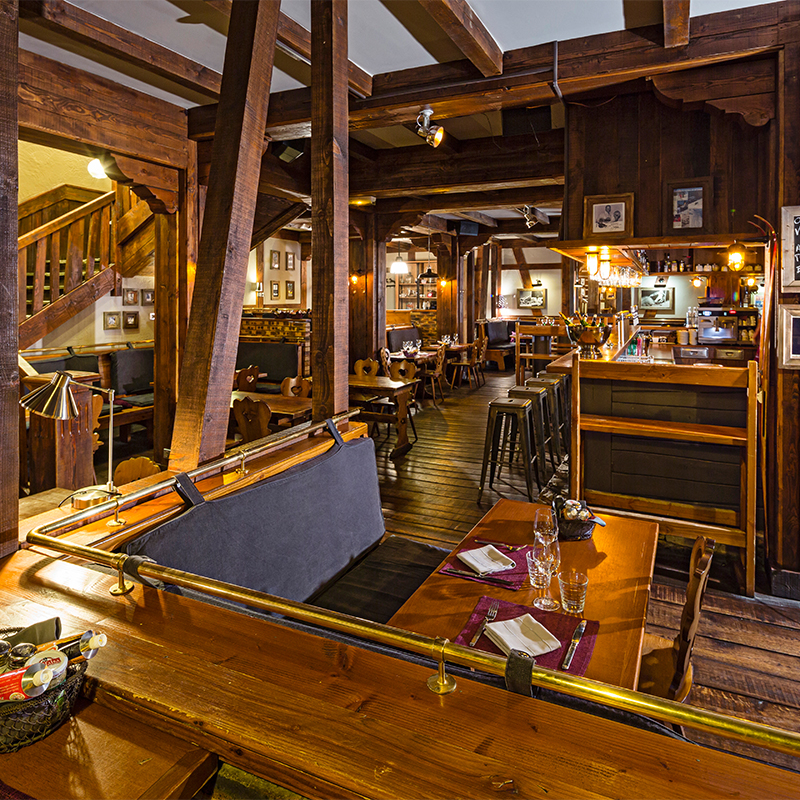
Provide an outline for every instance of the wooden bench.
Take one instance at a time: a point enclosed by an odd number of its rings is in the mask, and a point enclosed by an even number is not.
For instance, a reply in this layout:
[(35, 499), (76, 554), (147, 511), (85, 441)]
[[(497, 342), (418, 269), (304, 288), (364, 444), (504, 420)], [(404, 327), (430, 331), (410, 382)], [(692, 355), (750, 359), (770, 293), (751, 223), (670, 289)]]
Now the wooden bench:
[(108, 800), (191, 798), (216, 774), (218, 760), (216, 755), (119, 712), (82, 698), (77, 702), (71, 717), (45, 739), (0, 757), (0, 779), (10, 787), (40, 800), (48, 798), (102, 798)]

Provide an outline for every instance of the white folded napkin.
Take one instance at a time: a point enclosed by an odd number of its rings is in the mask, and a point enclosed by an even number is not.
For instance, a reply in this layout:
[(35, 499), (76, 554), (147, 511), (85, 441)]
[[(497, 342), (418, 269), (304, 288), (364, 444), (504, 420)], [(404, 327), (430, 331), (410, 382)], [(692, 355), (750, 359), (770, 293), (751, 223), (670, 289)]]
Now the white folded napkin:
[(514, 649), (522, 651), (531, 656), (539, 656), (557, 649), (561, 646), (561, 642), (528, 613), (519, 617), (503, 621), (488, 623), (485, 628), (485, 632), (489, 639), (507, 655)]
[(457, 553), (458, 558), (476, 572), (482, 574), (492, 573), (509, 569), (515, 566), (515, 562), (492, 545), (487, 545), (480, 548)]

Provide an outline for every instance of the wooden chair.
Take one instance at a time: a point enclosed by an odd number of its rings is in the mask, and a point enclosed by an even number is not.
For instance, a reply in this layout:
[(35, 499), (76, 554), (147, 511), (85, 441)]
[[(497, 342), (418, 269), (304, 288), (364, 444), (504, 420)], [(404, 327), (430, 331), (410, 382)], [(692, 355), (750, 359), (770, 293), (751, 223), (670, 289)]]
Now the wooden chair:
[(246, 443), (263, 438), (271, 434), (269, 423), (271, 416), (271, 410), (266, 402), (245, 397), (246, 398), (233, 400), (233, 410), (237, 425), (242, 438), (242, 443)]
[(488, 346), (488, 340), (485, 336), (478, 339), (478, 354), (476, 360), (477, 375), (480, 379), (482, 385), (486, 384), (484, 369), (486, 361), (486, 357)]
[(128, 459), (119, 463), (115, 469), (113, 475), (113, 480), (115, 485), (120, 486), (158, 473), (162, 471), (162, 467), (147, 457), (141, 456)]
[(280, 386), (281, 395), (288, 397), (306, 398), (310, 395), (311, 387), (311, 382), (300, 376), (295, 377), (285, 377)]
[[(412, 380), (416, 377), (417, 367), (414, 361), (403, 360), (399, 362), (393, 362), (390, 367), (389, 377), (393, 380)], [(416, 399), (410, 398), (408, 404), (408, 419), (410, 423), (414, 437), (415, 443), (418, 439), (413, 416), (415, 411), (419, 411), (419, 406)], [(397, 408), (395, 403), (388, 398), (378, 398), (373, 405), (380, 410), (389, 413), (396, 412)], [(391, 432), (392, 424), (387, 424), (387, 439)]]
[(257, 365), (251, 365), (246, 368), (239, 369), (234, 373), (233, 390), (255, 392), (256, 390), (260, 369)]
[(391, 373), (391, 365), (389, 357), (389, 349), (385, 347), (379, 350), (379, 357), (383, 370), (385, 376), (389, 377)]
[(379, 362), (370, 358), (365, 359), (360, 359), (355, 362), (354, 369), (355, 374), (359, 377), (377, 377), (379, 370)]
[(471, 389), (474, 379), (476, 387), (479, 385), (477, 367), (478, 347), (478, 342), (473, 342), (468, 352), (462, 354), (461, 358), (450, 362), (450, 365), (453, 369), (450, 385), (453, 389), (457, 378), (460, 387), (462, 382), (463, 372), (466, 371), (468, 376), (469, 385)]
[(690, 575), (679, 632), (674, 641), (650, 634), (645, 635), (638, 691), (683, 703), (688, 696), (692, 686), (693, 673), (691, 658), (694, 641), (699, 624), (701, 606), (708, 579), (716, 541), (699, 536), (695, 541), (690, 560)]
[(444, 365), (446, 354), (446, 345), (442, 345), (437, 349), (437, 353), (433, 368), (428, 369), (424, 369), (421, 374), (422, 382), (422, 391), (424, 392), (426, 385), (430, 385), (430, 390), (434, 405), (437, 406), (436, 395), (436, 386), (438, 383), (441, 402), (445, 401), (442, 384), (442, 377), (444, 370)]

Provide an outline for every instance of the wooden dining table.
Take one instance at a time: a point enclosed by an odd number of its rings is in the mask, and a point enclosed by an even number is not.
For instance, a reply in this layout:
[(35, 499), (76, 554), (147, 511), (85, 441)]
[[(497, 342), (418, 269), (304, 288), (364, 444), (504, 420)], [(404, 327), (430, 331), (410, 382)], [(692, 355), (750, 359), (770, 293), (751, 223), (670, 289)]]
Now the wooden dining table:
[[(658, 524), (610, 515), (601, 515), (607, 527), (595, 526), (592, 538), (584, 541), (560, 541), (562, 569), (574, 569), (586, 573), (589, 579), (584, 618), (599, 621), (599, 629), (585, 677), (629, 689), (637, 688), (648, 601), (654, 566), (658, 531)], [(466, 625), (478, 600), (484, 595), (530, 607), (538, 593), (526, 581), (519, 591), (434, 572), (392, 617), (388, 625), (426, 635), (454, 640)], [(532, 526), (535, 510), (542, 507), (531, 503), (501, 499), (466, 536), (455, 550), (482, 546), (476, 539), (513, 544), (532, 544), (534, 539)], [(554, 577), (550, 589), (552, 597), (560, 599), (558, 581)]]
[(269, 406), (273, 416), (278, 419), (287, 417), (293, 425), (311, 418), (312, 408), (312, 402), (311, 398), (290, 397), (278, 394), (269, 394), (234, 390), (232, 393), (230, 406), (233, 407), (233, 400), (249, 398), (255, 401), (264, 402)]
[(363, 411), (360, 417), (366, 421), (389, 422), (395, 425), (397, 433), (397, 442), (390, 454), (390, 458), (395, 458), (409, 451), (412, 445), (408, 438), (407, 428), (408, 424), (408, 402), (412, 392), (419, 383), (419, 379), (401, 380), (396, 380), (383, 376), (366, 376), (348, 375), (349, 390), (371, 394), (377, 397), (384, 397), (394, 400), (397, 408), (396, 412), (388, 413), (383, 412)]

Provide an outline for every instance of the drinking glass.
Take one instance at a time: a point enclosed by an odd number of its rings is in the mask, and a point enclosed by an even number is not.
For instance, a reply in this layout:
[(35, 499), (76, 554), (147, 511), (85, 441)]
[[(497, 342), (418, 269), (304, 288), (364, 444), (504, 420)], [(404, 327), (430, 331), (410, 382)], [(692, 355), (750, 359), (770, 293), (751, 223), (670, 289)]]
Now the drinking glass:
[(554, 541), (557, 537), (558, 532), (556, 520), (551, 509), (540, 508), (535, 511), (533, 526), (534, 538), (539, 539), (546, 543)]
[(422, 348), (422, 341), (423, 340), (420, 339), (416, 340), (416, 347), (417, 351), (420, 351)]
[(549, 543), (538, 537), (532, 549), (532, 557), (538, 572), (543, 573), (542, 580), (544, 584), (544, 595), (534, 599), (533, 604), (537, 609), (552, 611), (557, 610), (561, 605), (550, 596), (550, 585), (553, 575), (557, 572), (560, 565), (560, 549), (557, 539), (553, 538)]
[(458, 343), (458, 339), (459, 337), (457, 333), (453, 335), (452, 340), (454, 344), (456, 344)]
[(563, 572), (558, 573), (558, 578), (561, 596), (561, 601), (564, 611), (568, 613), (581, 614), (584, 610), (588, 581), (587, 575), (578, 571), (572, 570), (568, 570)]

